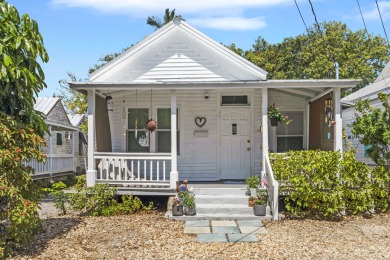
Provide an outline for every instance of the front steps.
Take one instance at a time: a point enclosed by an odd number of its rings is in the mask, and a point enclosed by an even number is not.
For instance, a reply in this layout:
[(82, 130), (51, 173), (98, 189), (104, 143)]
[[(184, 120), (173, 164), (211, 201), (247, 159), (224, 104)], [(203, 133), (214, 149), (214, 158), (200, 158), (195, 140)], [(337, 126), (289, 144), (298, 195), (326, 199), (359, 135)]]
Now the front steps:
[(194, 190), (196, 205), (196, 216), (172, 216), (172, 212), (167, 212), (167, 217), (178, 220), (259, 220), (272, 219), (272, 217), (269, 213), (269, 208), (266, 216), (255, 216), (252, 208), (248, 206), (248, 196), (245, 195), (247, 188), (195, 188)]

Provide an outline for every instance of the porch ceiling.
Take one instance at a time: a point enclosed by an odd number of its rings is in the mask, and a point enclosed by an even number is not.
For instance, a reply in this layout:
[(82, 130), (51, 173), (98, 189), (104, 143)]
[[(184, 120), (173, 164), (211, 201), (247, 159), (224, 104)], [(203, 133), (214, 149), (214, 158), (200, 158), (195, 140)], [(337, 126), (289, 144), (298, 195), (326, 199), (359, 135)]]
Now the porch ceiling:
[(283, 91), (287, 91), (292, 94), (299, 95), (310, 98), (314, 97), (315, 95), (324, 91), (324, 89), (335, 87), (344, 88), (350, 88), (355, 87), (359, 80), (349, 79), (337, 80), (327, 79), (325, 80), (278, 80), (256, 81), (223, 82), (183, 82), (177, 81), (173, 82), (149, 83), (139, 83), (139, 84), (119, 82), (76, 82), (70, 83), (71, 88), (83, 92), (94, 89), (106, 91), (136, 89), (171, 90), (206, 89), (258, 89), (262, 88), (277, 89)]

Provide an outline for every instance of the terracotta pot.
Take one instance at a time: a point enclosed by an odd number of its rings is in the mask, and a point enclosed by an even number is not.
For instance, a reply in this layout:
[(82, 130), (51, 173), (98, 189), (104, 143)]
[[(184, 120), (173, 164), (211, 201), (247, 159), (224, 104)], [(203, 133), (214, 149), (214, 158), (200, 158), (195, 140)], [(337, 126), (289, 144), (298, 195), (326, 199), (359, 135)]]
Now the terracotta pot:
[(153, 120), (149, 120), (151, 121), (148, 121), (147, 125), (147, 129), (151, 132), (154, 132), (157, 127), (157, 122)]
[(253, 199), (252, 201), (248, 201), (248, 206), (250, 207), (254, 207), (255, 203), (255, 202)]

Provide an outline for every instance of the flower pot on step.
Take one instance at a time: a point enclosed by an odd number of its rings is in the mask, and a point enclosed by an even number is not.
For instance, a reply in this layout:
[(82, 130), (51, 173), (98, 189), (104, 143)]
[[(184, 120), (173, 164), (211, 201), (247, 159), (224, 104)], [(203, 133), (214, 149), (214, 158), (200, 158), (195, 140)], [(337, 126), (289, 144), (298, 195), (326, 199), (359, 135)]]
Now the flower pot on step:
[(196, 210), (195, 206), (194, 208), (189, 207), (185, 207), (184, 209), (185, 213), (185, 215), (189, 215), (191, 216), (196, 215)]
[(173, 205), (172, 208), (172, 215), (175, 216), (182, 216), (183, 214), (183, 207), (182, 205), (178, 206), (177, 205)]
[(257, 216), (265, 216), (266, 214), (266, 203), (265, 205), (261, 205), (255, 204), (254, 207), (254, 215)]

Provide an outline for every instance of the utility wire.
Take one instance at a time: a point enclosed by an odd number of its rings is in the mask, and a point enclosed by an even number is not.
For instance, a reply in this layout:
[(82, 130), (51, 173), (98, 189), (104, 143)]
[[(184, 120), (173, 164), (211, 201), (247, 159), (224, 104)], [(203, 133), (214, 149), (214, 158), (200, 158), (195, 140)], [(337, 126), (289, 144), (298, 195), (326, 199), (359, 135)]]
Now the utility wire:
[(369, 40), (370, 40), (370, 36), (369, 36), (365, 21), (363, 15), (362, 11), (361, 10), (360, 3), (359, 5), (359, 0), (357, 0), (357, 5), (358, 5), (362, 20), (364, 25), (365, 31)]
[(327, 42), (322, 31), (318, 22), (316, 14), (312, 3), (311, 0), (308, 0), (311, 7), (312, 12), (315, 20), (316, 26), (318, 32), (321, 36), (323, 40), (324, 44), (324, 48), (326, 51), (326, 53), (330, 61), (334, 61), (334, 59), (328, 48), (327, 43)]
[[(357, 2), (361, 16), (365, 29), (365, 31), (367, 35), (368, 41), (369, 39), (370, 44), (369, 46), (371, 50), (373, 49), (373, 45), (372, 40), (368, 32), (364, 18), (363, 14), (361, 10), (360, 3), (359, 5), (359, 0), (357, 0)], [(389, 94), (389, 90), (387, 88), (388, 83), (383, 75), (382, 71), (380, 71), (379, 75), (381, 76), (383, 81), (384, 81), (386, 90)], [(383, 21), (382, 24), (383, 26)], [(379, 12), (379, 9), (378, 10)]]
[(375, 0), (379, 14), (381, 21), (384, 32), (387, 40), (388, 46), (390, 45), (389, 42), (386, 31), (383, 21), (379, 7), (377, 0)]
[(309, 33), (308, 29), (305, 22), (299, 7), (296, 0), (294, 0), (295, 3), (301, 18), (306, 29), (306, 32)]

